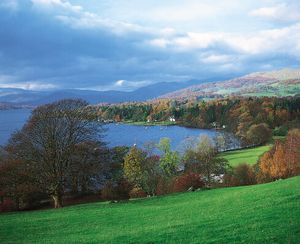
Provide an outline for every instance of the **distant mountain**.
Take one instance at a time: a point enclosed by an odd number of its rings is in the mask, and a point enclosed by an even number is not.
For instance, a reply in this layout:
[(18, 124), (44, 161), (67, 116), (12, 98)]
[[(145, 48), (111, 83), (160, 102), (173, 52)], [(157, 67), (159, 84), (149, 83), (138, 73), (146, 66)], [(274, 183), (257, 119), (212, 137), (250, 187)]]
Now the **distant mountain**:
[(269, 72), (262, 72), (252, 73), (248, 75), (242, 77), (219, 82), (203, 83), (203, 84), (191, 86), (174, 92), (168, 93), (158, 98), (184, 99), (212, 97), (223, 97), (231, 95), (248, 96), (292, 96), (300, 94), (300, 69), (283, 69)]
[(33, 107), (28, 105), (18, 104), (12, 103), (0, 102), (0, 110), (16, 109), (27, 108), (31, 108)]
[(78, 98), (83, 99), (87, 101), (92, 104), (103, 103), (115, 103), (131, 101), (143, 101), (155, 98), (164, 94), (184, 88), (193, 85), (197, 84), (201, 84), (202, 82), (198, 80), (191, 80), (186, 82), (164, 82), (158, 83), (140, 88), (134, 91), (129, 92), (117, 91), (101, 91), (85, 90), (69, 89), (65, 90), (45, 91), (35, 91), (19, 89), (5, 88), (0, 88), (0, 103), (20, 104), (25, 105), (32, 105), (32, 106), (44, 104), (52, 102), (57, 100), (69, 98)]

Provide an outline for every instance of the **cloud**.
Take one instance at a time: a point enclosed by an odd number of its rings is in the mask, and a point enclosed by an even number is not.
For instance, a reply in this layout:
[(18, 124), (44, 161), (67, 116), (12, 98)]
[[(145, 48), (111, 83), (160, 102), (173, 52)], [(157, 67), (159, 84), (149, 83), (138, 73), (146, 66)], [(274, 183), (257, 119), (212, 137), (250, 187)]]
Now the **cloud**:
[(15, 88), (27, 90), (39, 91), (53, 89), (57, 88), (57, 86), (53, 84), (49, 84), (41, 82), (35, 81), (29, 81), (31, 82), (26, 82), (12, 83), (14, 82), (6, 83), (1, 83), (0, 81), (0, 88)]
[[(265, 1), (246, 1), (242, 4), (237, 0), (229, 1), (221, 0), (213, 4), (209, 1), (189, 1), (185, 4), (178, 0), (168, 0), (158, 5), (151, 1), (100, 1), (95, 1), (93, 6), (90, 1), (43, 0), (21, 1), (5, 1), (0, 3), (0, 81), (1, 85), (29, 89), (44, 89), (69, 88), (107, 90), (132, 90), (152, 83), (164, 81), (181, 81), (191, 79), (217, 79), (230, 76), (231, 77), (259, 70), (300, 65), (300, 22), (286, 22), (282, 24), (273, 23), (267, 24), (261, 20), (263, 11), (253, 12), (264, 7)], [(269, 7), (280, 6), (272, 1)], [(101, 11), (93, 10), (101, 4)], [(132, 13), (127, 11), (133, 8), (137, 10)], [(159, 12), (168, 9), (165, 15)], [(237, 28), (238, 22), (242, 25), (241, 29)], [(177, 13), (182, 7), (183, 13)], [(14, 3), (9, 8), (7, 3)], [(212, 28), (201, 28), (207, 25)], [(186, 15), (191, 10), (191, 16)], [(88, 8), (88, 3), (93, 7)], [(168, 19), (169, 14), (173, 15)]]
[(119, 80), (117, 81), (116, 81), (115, 85), (118, 86), (123, 86), (125, 81), (126, 80)]
[(168, 48), (177, 51), (184, 51), (188, 52), (194, 50), (214, 50), (222, 49), (226, 52), (230, 50), (236, 54), (261, 55), (274, 52), (277, 53), (284, 53), (293, 56), (299, 55), (298, 49), (300, 34), (300, 23), (297, 24), (276, 29), (271, 29), (250, 33), (224, 33), (220, 32), (216, 33), (211, 32), (205, 33), (188, 33), (182, 36), (168, 38), (154, 39), (148, 42), (150, 45), (161, 48)]
[(263, 7), (253, 10), (249, 13), (252, 16), (263, 18), (274, 21), (285, 22), (296, 22), (300, 21), (300, 4), (298, 3), (286, 4), (288, 3), (280, 3), (280, 4), (273, 6), (267, 7)]
[(78, 5), (74, 5), (69, 2), (70, 1), (62, 0), (31, 0), (34, 6), (38, 7), (47, 8), (56, 8), (58, 7), (66, 10), (69, 11), (77, 13), (83, 11), (82, 7)]
[(230, 61), (231, 59), (232, 58), (228, 55), (224, 55), (212, 54), (211, 55), (201, 58), (201, 61), (204, 63), (225, 63)]

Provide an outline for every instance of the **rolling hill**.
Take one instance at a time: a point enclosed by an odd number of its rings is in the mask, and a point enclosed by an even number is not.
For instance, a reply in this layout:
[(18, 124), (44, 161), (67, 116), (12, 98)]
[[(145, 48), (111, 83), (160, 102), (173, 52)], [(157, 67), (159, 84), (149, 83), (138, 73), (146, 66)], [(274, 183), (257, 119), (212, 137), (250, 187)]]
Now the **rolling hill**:
[(280, 243), (300, 243), (300, 237), (300, 176), (288, 179), (266, 184), (243, 187), (236, 187), (184, 193), (146, 199), (133, 200), (126, 203), (96, 203), (79, 205), (57, 210), (44, 210), (31, 212), (0, 214), (0, 243), (7, 243), (137, 243)]
[(250, 74), (242, 77), (224, 81), (207, 83), (192, 86), (174, 92), (168, 93), (159, 98), (185, 99), (190, 98), (190, 99), (212, 97), (225, 97), (230, 95), (245, 96), (292, 96), (300, 94), (300, 69), (283, 69), (275, 71), (267, 72), (259, 72)]

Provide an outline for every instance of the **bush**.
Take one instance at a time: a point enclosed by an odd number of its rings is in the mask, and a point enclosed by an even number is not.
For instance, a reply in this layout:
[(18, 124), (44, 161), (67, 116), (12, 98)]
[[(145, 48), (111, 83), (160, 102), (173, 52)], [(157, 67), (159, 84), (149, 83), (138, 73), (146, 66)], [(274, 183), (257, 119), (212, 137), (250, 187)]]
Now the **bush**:
[(172, 179), (165, 177), (160, 177), (158, 181), (157, 187), (156, 190), (156, 195), (163, 195), (167, 194), (172, 193)]
[(252, 145), (261, 145), (267, 142), (271, 139), (272, 133), (272, 131), (270, 130), (268, 125), (264, 123), (260, 123), (262, 124), (257, 124), (251, 125), (249, 129), (246, 134), (246, 140)]
[(286, 136), (288, 132), (288, 127), (285, 125), (281, 125), (283, 126), (277, 127), (273, 130), (273, 135), (276, 136)]
[(142, 198), (147, 196), (147, 195), (142, 189), (138, 187), (134, 187), (129, 193), (130, 198)]
[(0, 212), (7, 212), (15, 210), (16, 208), (14, 201), (8, 198), (4, 199), (0, 204)]
[(204, 181), (202, 179), (201, 175), (196, 173), (190, 172), (189, 172), (175, 178), (174, 180), (173, 187), (173, 191), (176, 192), (181, 192), (186, 191), (190, 189), (194, 190), (199, 188), (203, 188), (205, 185)]
[(256, 178), (253, 167), (245, 163), (243, 164), (241, 164), (226, 173), (224, 177), (224, 184), (227, 186), (240, 186), (251, 185), (256, 184)]
[(118, 201), (123, 200), (127, 200), (131, 197), (130, 196), (129, 194), (132, 188), (132, 186), (124, 179), (122, 179), (115, 183), (111, 181), (108, 181), (105, 185), (101, 191), (101, 198), (104, 200), (114, 200)]

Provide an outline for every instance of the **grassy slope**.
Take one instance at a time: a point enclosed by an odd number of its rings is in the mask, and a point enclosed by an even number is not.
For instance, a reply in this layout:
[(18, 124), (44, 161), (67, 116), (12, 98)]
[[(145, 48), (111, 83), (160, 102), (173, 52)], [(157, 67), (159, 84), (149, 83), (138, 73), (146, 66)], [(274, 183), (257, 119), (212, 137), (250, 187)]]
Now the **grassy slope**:
[(254, 148), (248, 149), (244, 149), (233, 151), (225, 152), (220, 155), (222, 157), (226, 158), (229, 162), (231, 166), (236, 166), (239, 164), (244, 163), (251, 164), (251, 165), (256, 163), (261, 155), (265, 152), (270, 149), (271, 146), (269, 145), (265, 145), (267, 146), (262, 146)]
[(244, 187), (228, 188), (179, 194), (149, 199), (142, 199), (119, 204), (97, 203), (74, 206), (58, 210), (48, 210), (32, 212), (18, 213), (0, 215), (0, 243), (77, 243), (81, 242), (90, 243), (157, 243), (161, 242), (176, 243), (227, 243), (232, 242), (241, 243), (300, 243), (300, 176), (267, 184)]

